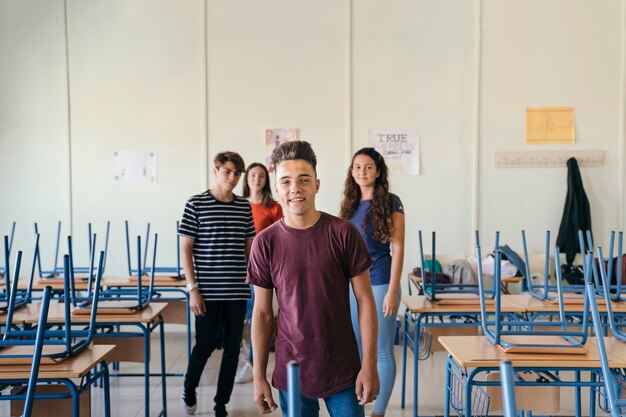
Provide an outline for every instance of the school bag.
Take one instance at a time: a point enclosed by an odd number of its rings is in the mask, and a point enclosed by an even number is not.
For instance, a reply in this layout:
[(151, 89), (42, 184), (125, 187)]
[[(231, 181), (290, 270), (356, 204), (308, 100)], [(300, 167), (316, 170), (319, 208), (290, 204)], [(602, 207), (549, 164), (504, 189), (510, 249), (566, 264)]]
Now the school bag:
[(458, 259), (450, 262), (445, 265), (442, 273), (450, 277), (450, 284), (458, 284), (458, 289), (462, 289), (463, 286), (466, 285), (476, 284), (477, 280), (476, 276), (473, 269), (468, 261), (464, 259)]

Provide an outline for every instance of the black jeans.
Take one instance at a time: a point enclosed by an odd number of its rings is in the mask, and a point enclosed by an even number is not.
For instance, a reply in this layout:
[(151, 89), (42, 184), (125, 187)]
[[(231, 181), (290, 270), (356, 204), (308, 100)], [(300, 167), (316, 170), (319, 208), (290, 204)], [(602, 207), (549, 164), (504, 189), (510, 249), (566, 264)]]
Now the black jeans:
[(205, 301), (206, 311), (205, 316), (196, 316), (195, 322), (196, 338), (196, 343), (192, 351), (184, 382), (186, 390), (195, 389), (199, 384), (200, 378), (208, 359), (215, 349), (220, 325), (223, 329), (223, 354), (219, 374), (216, 395), (214, 399), (215, 403), (228, 404), (232, 392), (237, 369), (244, 322), (246, 311), (246, 300), (234, 300), (232, 301)]

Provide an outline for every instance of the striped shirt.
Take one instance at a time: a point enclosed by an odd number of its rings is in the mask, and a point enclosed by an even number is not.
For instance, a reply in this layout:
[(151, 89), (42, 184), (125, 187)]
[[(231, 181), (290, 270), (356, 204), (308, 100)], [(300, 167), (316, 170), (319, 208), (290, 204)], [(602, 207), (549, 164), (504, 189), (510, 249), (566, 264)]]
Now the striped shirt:
[(255, 230), (250, 205), (246, 199), (236, 196), (232, 202), (223, 202), (216, 199), (207, 191), (201, 194), (191, 197), (186, 204), (178, 232), (179, 235), (194, 238), (193, 253), (194, 270), (199, 289), (205, 301), (216, 300), (244, 300), (249, 299), (251, 295), (249, 286), (245, 282), (247, 265), (246, 252), (246, 240), (254, 238)]

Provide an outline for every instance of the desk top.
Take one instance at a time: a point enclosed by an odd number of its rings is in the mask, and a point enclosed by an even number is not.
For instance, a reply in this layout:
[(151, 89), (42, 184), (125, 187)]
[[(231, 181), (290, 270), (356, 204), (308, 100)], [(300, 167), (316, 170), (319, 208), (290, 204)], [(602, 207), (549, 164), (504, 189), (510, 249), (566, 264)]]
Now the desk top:
[[(575, 354), (515, 353), (506, 353), (499, 347), (495, 345), (485, 336), (441, 336), (438, 341), (453, 357), (460, 366), (473, 368), (478, 367), (490, 367), (497, 368), (500, 361), (505, 359), (510, 361), (514, 367), (535, 367), (549, 369), (568, 367), (583, 368), (600, 368), (600, 362), (599, 355), (596, 344), (587, 342), (586, 346), (589, 351), (585, 354)], [(626, 344), (618, 345), (613, 343), (608, 355), (611, 368), (621, 368), (626, 367)]]
[[(518, 295), (518, 300), (529, 313), (539, 313), (543, 312), (550, 313), (554, 313), (559, 311), (558, 303), (545, 300), (541, 300), (535, 297), (527, 293)], [(584, 310), (584, 303), (576, 303), (570, 304), (566, 302), (564, 306), (564, 311), (571, 313), (582, 313)], [(616, 302), (612, 302), (611, 305), (614, 313), (626, 313), (626, 303)], [(607, 313), (606, 304), (603, 302), (598, 304), (599, 313)]]
[[(109, 277), (103, 277), (104, 285), (111, 287), (137, 287), (137, 277)], [(157, 288), (170, 287), (186, 287), (186, 280), (173, 277), (163, 276), (155, 276), (154, 280), (153, 287)], [(149, 285), (149, 277), (142, 277), (142, 285)]]
[[(477, 299), (467, 304), (440, 304), (430, 301), (424, 295), (413, 295), (411, 296), (403, 296), (402, 301), (412, 313), (480, 313), (480, 306)], [(501, 312), (521, 312), (525, 311), (518, 300), (519, 295), (502, 295), (501, 302)], [(494, 311), (495, 304), (486, 304), (487, 311)], [(465, 296), (470, 295), (465, 293)]]
[[(81, 378), (93, 369), (100, 362), (107, 359), (116, 347), (113, 345), (93, 345), (80, 353), (57, 364), (41, 364), (39, 371), (39, 378)], [(0, 379), (28, 379), (30, 374), (31, 364), (23, 365), (3, 365), (0, 365)]]
[[(151, 323), (156, 321), (159, 316), (168, 305), (164, 302), (152, 302), (145, 308), (136, 312), (121, 314), (98, 314), (96, 318), (96, 323)], [(39, 304), (30, 304), (15, 311), (13, 321), (15, 324), (24, 323), (37, 323), (39, 320), (40, 309)], [(64, 323), (65, 317), (64, 305), (59, 303), (51, 303), (49, 307), (48, 319), (48, 323)], [(73, 314), (71, 319), (72, 323), (88, 323), (90, 319), (90, 314)]]

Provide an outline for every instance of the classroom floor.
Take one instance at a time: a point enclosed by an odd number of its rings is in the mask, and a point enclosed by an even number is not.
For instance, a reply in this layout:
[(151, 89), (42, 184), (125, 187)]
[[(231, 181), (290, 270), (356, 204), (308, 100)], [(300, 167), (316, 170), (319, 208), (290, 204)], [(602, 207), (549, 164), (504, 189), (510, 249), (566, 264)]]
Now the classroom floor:
[[(428, 360), (420, 362), (420, 415), (443, 415), (443, 400), (445, 353), (436, 351)], [(143, 383), (139, 378), (121, 378), (111, 377), (111, 416), (144, 416)], [(218, 351), (208, 360), (198, 392), (199, 405), (196, 416), (213, 416), (213, 398), (215, 394), (217, 376), (222, 352)], [(185, 334), (181, 326), (166, 326), (166, 361), (169, 372), (180, 373), (184, 372), (187, 361), (185, 349)], [(231, 401), (227, 407), (230, 417), (247, 417), (260, 415), (252, 399), (252, 383), (235, 385)], [(396, 383), (389, 408), (386, 417), (412, 417), (412, 382), (407, 385), (407, 408), (403, 410), (400, 406), (401, 368), (401, 347), (396, 347), (396, 356), (398, 369)], [(170, 376), (167, 380), (167, 400), (168, 416), (173, 417), (185, 416), (180, 404), (182, 377)], [(161, 391), (160, 380), (156, 377), (151, 379), (151, 415), (157, 415), (161, 405)], [(574, 415), (574, 403), (571, 389), (561, 389), (561, 411), (558, 415)], [(102, 396), (101, 389), (96, 388), (92, 390), (92, 417), (102, 417)], [(141, 365), (124, 362), (122, 366), (124, 371), (141, 372)], [(0, 407), (0, 415), (9, 415), (7, 402), (2, 401)], [(158, 357), (157, 339), (153, 339), (153, 358)], [(583, 399), (583, 414), (588, 415), (587, 397)], [(411, 378), (412, 359), (408, 361), (407, 377)], [(322, 403), (320, 416), (329, 416)], [(269, 368), (273, 369), (273, 358), (271, 354)], [(371, 405), (366, 408), (366, 416), (371, 412)], [(278, 410), (269, 416), (281, 416)], [(608, 414), (598, 410), (597, 415), (602, 416)], [(152, 373), (157, 370), (156, 365), (152, 366)]]

